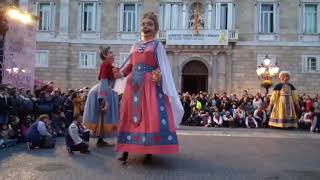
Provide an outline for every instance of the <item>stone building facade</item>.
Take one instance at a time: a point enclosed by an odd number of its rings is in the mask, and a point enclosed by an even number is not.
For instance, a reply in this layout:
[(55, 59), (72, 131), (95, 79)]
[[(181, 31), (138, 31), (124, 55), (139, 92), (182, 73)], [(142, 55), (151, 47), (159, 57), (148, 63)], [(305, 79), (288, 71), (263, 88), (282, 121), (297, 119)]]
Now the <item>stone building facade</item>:
[[(125, 61), (132, 44), (138, 40), (139, 19), (143, 12), (153, 11), (158, 14), (160, 25), (159, 39), (166, 45), (167, 53), (171, 61), (172, 70), (175, 82), (179, 91), (200, 91), (238, 93), (248, 88), (252, 92), (263, 91), (256, 74), (256, 69), (263, 58), (267, 56), (282, 69), (286, 69), (292, 72), (292, 82), (300, 92), (315, 94), (320, 91), (320, 0), (199, 0), (197, 5), (197, 0), (20, 0), (20, 7), (33, 12), (40, 18), (38, 26), (37, 41), (36, 72), (37, 79), (44, 81), (55, 81), (57, 85), (63, 89), (70, 88), (80, 88), (84, 86), (90, 86), (98, 82), (96, 77), (100, 62), (97, 55), (97, 48), (102, 45), (109, 45), (115, 53), (118, 65)], [(194, 15), (197, 9), (199, 13), (199, 34), (195, 35), (194, 26)]]

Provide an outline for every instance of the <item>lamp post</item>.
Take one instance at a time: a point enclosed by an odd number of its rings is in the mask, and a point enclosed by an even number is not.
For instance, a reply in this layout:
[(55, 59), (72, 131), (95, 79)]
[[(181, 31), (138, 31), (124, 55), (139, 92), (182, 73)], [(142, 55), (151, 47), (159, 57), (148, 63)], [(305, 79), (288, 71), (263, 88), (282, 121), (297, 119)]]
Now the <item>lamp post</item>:
[(268, 56), (267, 55), (261, 64), (262, 65), (257, 66), (257, 70), (256, 70), (258, 77), (259, 80), (261, 80), (261, 86), (266, 89), (266, 94), (270, 93), (269, 92), (269, 88), (272, 87), (273, 83), (272, 79), (276, 77), (279, 72), (279, 67), (276, 62), (273, 64)]

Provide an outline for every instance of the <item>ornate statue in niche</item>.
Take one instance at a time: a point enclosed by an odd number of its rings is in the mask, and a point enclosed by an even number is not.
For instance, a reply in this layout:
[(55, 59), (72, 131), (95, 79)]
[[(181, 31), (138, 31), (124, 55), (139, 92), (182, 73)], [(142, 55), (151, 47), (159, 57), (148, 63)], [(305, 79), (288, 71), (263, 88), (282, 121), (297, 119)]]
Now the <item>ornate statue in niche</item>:
[(200, 29), (204, 29), (205, 25), (204, 14), (204, 9), (202, 4), (198, 2), (194, 2), (196, 3), (191, 4), (189, 10), (189, 14), (190, 14), (188, 23), (188, 27), (189, 29), (193, 29), (196, 28), (196, 24), (197, 14), (198, 16), (198, 28)]

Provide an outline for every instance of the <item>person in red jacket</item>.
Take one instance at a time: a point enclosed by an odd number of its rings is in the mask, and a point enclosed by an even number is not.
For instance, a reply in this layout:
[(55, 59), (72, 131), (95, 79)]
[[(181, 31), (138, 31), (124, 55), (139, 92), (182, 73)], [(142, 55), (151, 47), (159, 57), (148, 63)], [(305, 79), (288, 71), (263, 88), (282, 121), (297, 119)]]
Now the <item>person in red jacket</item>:
[(101, 60), (100, 70), (98, 75), (99, 83), (96, 85), (89, 91), (86, 103), (84, 109), (83, 117), (85, 126), (91, 130), (92, 130), (94, 135), (98, 137), (97, 146), (100, 147), (106, 146), (110, 146), (113, 144), (109, 144), (102, 139), (106, 136), (112, 136), (116, 134), (116, 127), (118, 119), (118, 109), (119, 103), (118, 96), (117, 92), (113, 91), (112, 87), (114, 82), (114, 72), (118, 69), (112, 65), (115, 56), (109, 47), (100, 47), (100, 53), (99, 53)]

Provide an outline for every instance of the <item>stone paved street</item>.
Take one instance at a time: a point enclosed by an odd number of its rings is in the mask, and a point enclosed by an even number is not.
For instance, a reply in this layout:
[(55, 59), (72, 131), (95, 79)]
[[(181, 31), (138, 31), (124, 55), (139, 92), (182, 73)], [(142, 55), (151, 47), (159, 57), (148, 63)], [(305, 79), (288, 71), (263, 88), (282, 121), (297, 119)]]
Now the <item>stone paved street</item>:
[(58, 139), (58, 144), (56, 148), (52, 150), (39, 150), (27, 151), (24, 145), (20, 145), (10, 148), (0, 150), (0, 179), (3, 180), (79, 180), (116, 180), (120, 179), (139, 180), (147, 179), (156, 180), (176, 179), (174, 180), (195, 179), (199, 180), (206, 179), (211, 180), (215, 179), (220, 180), (228, 179), (243, 180), (316, 180), (320, 180), (320, 135), (297, 131), (266, 129), (210, 129), (185, 127), (178, 131), (181, 151), (179, 155), (167, 155), (155, 156), (152, 164), (143, 164), (143, 156), (135, 155), (130, 157), (128, 165), (124, 166), (119, 163), (116, 159), (117, 154), (113, 150), (113, 148), (96, 148), (94, 145), (96, 139), (91, 140), (92, 153), (89, 155), (84, 155), (77, 153), (70, 155), (66, 152), (63, 138)]

